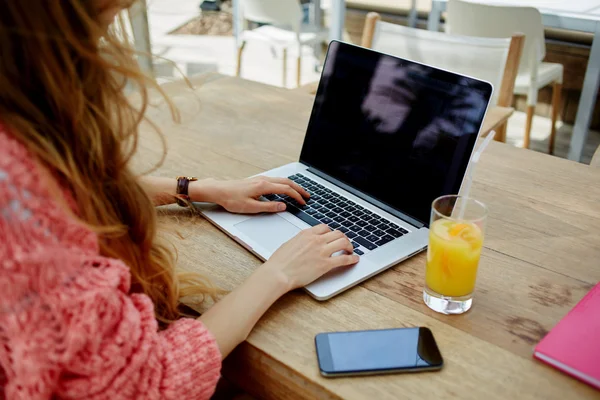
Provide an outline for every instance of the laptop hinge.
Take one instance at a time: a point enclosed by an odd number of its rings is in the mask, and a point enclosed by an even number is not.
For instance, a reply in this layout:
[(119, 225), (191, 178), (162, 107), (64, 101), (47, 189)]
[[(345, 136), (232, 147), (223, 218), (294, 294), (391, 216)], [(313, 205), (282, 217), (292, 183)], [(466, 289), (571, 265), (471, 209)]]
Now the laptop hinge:
[(372, 197), (363, 193), (317, 169), (309, 166), (308, 171), (349, 192), (373, 205), (418, 228), (426, 226), (424, 223), (407, 215)]

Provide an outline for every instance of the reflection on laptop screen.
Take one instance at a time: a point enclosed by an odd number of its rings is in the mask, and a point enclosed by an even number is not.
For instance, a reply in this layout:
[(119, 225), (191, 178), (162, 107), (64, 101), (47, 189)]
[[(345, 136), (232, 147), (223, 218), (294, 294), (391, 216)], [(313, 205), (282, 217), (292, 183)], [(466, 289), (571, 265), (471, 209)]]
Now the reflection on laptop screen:
[(331, 42), (301, 155), (301, 161), (386, 204), (428, 225), (431, 203), (438, 196), (458, 192), (492, 92), (491, 84), (339, 42)]

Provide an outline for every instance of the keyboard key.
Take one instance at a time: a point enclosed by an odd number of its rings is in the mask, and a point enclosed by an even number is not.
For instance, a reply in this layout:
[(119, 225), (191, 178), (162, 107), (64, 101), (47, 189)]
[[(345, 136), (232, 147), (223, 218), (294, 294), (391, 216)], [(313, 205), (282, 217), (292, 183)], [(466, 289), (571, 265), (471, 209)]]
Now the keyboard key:
[(342, 226), (341, 226), (336, 229), (340, 231), (341, 231), (341, 232), (346, 234), (347, 233), (350, 231), (346, 228)]
[(320, 224), (320, 222), (311, 216), (301, 211), (295, 207), (291, 206), (288, 205), (287, 210), (289, 212), (297, 217), (311, 226), (315, 226)]
[(336, 216), (332, 219), (336, 222), (340, 223), (344, 221), (346, 219), (342, 216)]
[(324, 189), (324, 186), (320, 184), (316, 184), (317, 188), (322, 189)]
[(355, 225), (348, 227), (350, 231), (357, 232), (362, 231), (363, 229), (362, 227)]
[(379, 237), (383, 237), (385, 234), (385, 232), (379, 229), (375, 231), (374, 230), (373, 235), (375, 235)]
[(323, 195), (323, 198), (328, 200), (333, 198), (332, 194), (331, 193), (327, 193)]
[(350, 207), (346, 207), (346, 211), (351, 212), (357, 211), (356, 210), (356, 208), (352, 206), (348, 206)]
[(360, 237), (357, 237), (353, 239), (362, 246), (369, 250), (374, 250), (378, 246), (364, 238)]
[(357, 204), (349, 200), (347, 200), (347, 203), (351, 206), (356, 206)]
[(379, 215), (375, 214), (372, 215), (374, 219), (380, 220), (381, 218)]
[(324, 218), (326, 217), (323, 214), (319, 213), (318, 213), (314, 215), (314, 219), (315, 218), (319, 220), (323, 219)]
[(349, 228), (353, 226), (353, 223), (349, 221), (345, 220), (344, 221), (340, 223), (345, 227)]
[(347, 218), (351, 216), (351, 213), (345, 211), (339, 214), (341, 215), (341, 216), (345, 218)]
[(371, 222), (371, 226), (372, 225), (378, 228), (379, 228), (383, 226), (388, 226), (386, 225), (379, 220), (375, 220)]
[(360, 245), (358, 243), (354, 242), (352, 242), (353, 248), (357, 249), (356, 248), (360, 247)]
[(303, 178), (308, 182), (312, 184), (316, 184), (316, 182), (306, 177)]
[(372, 215), (373, 213), (369, 210), (365, 209), (364, 211), (366, 215)]
[(399, 231), (397, 231), (391, 228), (387, 230), (386, 233), (396, 238), (403, 236), (403, 234)]
[(357, 236), (358, 235), (354, 232), (350, 231), (346, 232), (345, 231), (346, 236), (350, 239), (351, 239)]
[(347, 203), (345, 203), (343, 199), (340, 199), (340, 203), (337, 204), (338, 206), (342, 208), (346, 208), (348, 206)]
[(328, 225), (333, 222), (330, 218), (325, 217), (320, 219), (321, 222)]
[(320, 204), (316, 203), (317, 204), (311, 204), (311, 207), (314, 209), (318, 210), (324, 207)]
[(354, 222), (358, 224), (358, 223), (360, 220), (361, 219), (356, 216), (352, 216), (348, 217), (348, 220), (352, 222)]
[(343, 211), (344, 213), (344, 210), (338, 207), (335, 207), (331, 210), (334, 212), (338, 214), (342, 213)]
[(355, 207), (359, 210), (361, 211), (365, 210), (364, 207), (361, 206), (357, 204)]
[(310, 215), (313, 215), (317, 213), (318, 211), (311, 208), (311, 209), (306, 210), (305, 212)]
[(327, 216), (329, 218), (333, 218), (337, 216), (337, 214), (333, 212), (328, 212), (324, 214), (326, 215), (324, 216)]
[(356, 225), (362, 227), (368, 226), (369, 225), (368, 222), (364, 221), (365, 220), (361, 220), (357, 222), (356, 221)]
[(363, 237), (367, 238), (366, 237), (371, 235), (371, 232), (364, 230), (360, 230), (362, 231), (358, 231), (357, 234), (362, 237)]
[(389, 235), (386, 235), (380, 239), (380, 240), (374, 243), (378, 245), (379, 246), (381, 246), (395, 239), (393, 237)]
[(375, 235), (369, 235), (371, 236), (367, 236), (366, 239), (372, 242), (377, 242), (379, 239), (379, 237)]
[(362, 220), (369, 222), (367, 221), (371, 221), (373, 220), (372, 216), (368, 215), (364, 215), (360, 218), (362, 218)]
[(399, 226), (395, 224), (390, 222), (389, 225), (392, 228), (398, 230), (399, 228)]
[(340, 224), (336, 222), (332, 222), (327, 225), (332, 229), (336, 229), (340, 227)]
[(364, 252), (359, 249), (354, 249), (354, 253), (355, 253), (360, 256), (365, 254), (364, 253)]
[(357, 210), (352, 213), (352, 214), (356, 216), (360, 217), (364, 215), (364, 212), (359, 210)]
[(330, 200), (330, 201), (335, 204), (337, 205), (342, 201), (338, 198), (335, 198), (335, 197)]
[(372, 232), (376, 230), (377, 228), (375, 226), (371, 225), (368, 225), (364, 227), (364, 229), (370, 232)]
[(331, 193), (333, 197), (339, 199), (340, 197), (340, 195), (334, 192)]
[(399, 231), (403, 233), (404, 234), (410, 233), (408, 231), (402, 228), (400, 228)]
[(379, 227), (379, 229), (384, 230), (384, 231), (390, 228), (389, 225), (384, 224), (380, 224)]
[(322, 204), (329, 209), (332, 209), (336, 206), (332, 203), (328, 202)]
[(332, 191), (330, 189), (326, 188), (322, 189), (327, 193), (332, 193)]
[(315, 190), (314, 193), (320, 196), (322, 196), (327, 193), (323, 192), (325, 191), (320, 189), (319, 190)]

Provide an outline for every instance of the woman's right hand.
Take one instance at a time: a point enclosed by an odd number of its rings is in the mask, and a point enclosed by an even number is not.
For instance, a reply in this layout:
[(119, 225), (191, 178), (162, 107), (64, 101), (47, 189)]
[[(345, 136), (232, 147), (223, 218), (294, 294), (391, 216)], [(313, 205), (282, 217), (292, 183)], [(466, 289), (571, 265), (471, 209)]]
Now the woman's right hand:
[[(331, 231), (327, 225), (322, 224), (302, 231), (293, 238), (281, 246), (261, 268), (269, 269), (271, 273), (277, 274), (283, 279), (288, 291), (307, 285), (334, 268), (356, 264), (359, 260), (359, 256), (353, 253), (353, 247), (349, 239), (340, 231)], [(332, 254), (340, 251), (345, 251), (349, 254), (343, 254), (332, 257)]]

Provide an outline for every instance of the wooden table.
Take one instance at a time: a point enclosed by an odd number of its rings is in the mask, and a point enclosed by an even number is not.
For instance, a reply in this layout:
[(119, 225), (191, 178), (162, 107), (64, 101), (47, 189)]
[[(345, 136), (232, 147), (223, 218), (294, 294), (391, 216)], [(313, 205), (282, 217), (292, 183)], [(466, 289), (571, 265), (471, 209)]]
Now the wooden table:
[[(600, 392), (532, 359), (532, 348), (600, 279), (600, 170), (570, 161), (491, 142), (476, 171), (472, 194), (489, 205), (490, 214), (473, 309), (463, 316), (443, 316), (428, 309), (422, 302), (425, 253), (413, 258), (328, 301), (319, 303), (300, 290), (282, 297), (262, 319), (250, 336), (224, 363), (223, 374), (252, 395), (272, 399), (328, 399), (332, 398), (407, 399), (457, 398), (466, 399), (553, 399), (600, 398)], [(164, 86), (182, 110), (183, 125), (176, 126), (169, 120), (167, 108), (162, 103), (147, 113), (161, 127), (167, 138), (169, 153), (158, 174), (168, 176), (190, 173), (201, 177), (242, 178), (298, 159), (312, 103), (310, 95), (219, 75), (204, 78), (195, 92), (178, 82)], [(318, 332), (412, 326), (427, 326), (433, 330), (447, 364), (441, 372), (354, 378), (326, 379), (319, 375), (313, 339)], [(261, 262), (205, 220), (187, 217), (188, 210), (166, 207), (164, 221), (175, 226), (186, 239), (178, 242), (180, 267), (210, 275), (219, 286), (229, 290), (240, 284)], [(136, 168), (147, 168), (161, 157), (160, 141), (145, 127)], [(176, 224), (168, 215), (178, 217)]]

